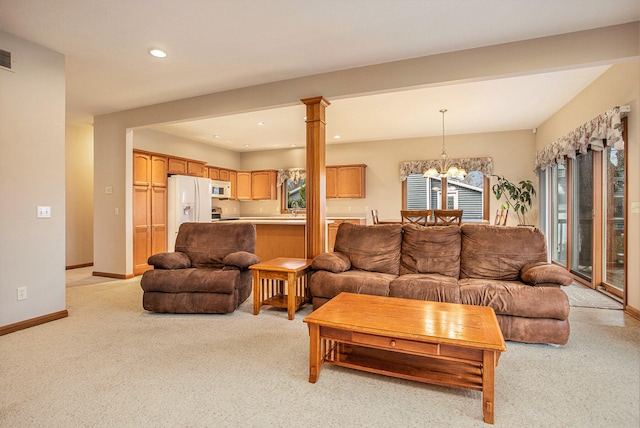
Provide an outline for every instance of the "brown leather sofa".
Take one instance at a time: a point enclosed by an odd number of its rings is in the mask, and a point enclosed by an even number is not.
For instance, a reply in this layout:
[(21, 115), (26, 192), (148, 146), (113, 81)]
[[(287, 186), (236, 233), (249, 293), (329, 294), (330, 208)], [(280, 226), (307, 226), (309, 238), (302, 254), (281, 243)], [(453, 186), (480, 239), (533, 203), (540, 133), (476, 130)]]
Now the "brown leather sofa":
[(572, 284), (572, 277), (565, 269), (548, 263), (545, 237), (539, 229), (531, 227), (512, 227), (472, 224), (425, 227), (413, 224), (364, 226), (342, 223), (337, 231), (334, 253), (323, 253), (314, 258), (309, 286), (314, 310), (341, 292), (347, 292), (425, 300), (488, 306), (493, 307), (505, 340), (533, 343), (566, 344), (569, 336), (569, 305), (567, 296), (559, 287)]
[(148, 262), (155, 269), (144, 272), (140, 283), (143, 290), (143, 306), (147, 311), (174, 313), (231, 313), (250, 296), (251, 290), (252, 273), (247, 267), (260, 261), (255, 254), (256, 228), (252, 223), (185, 223), (180, 226), (175, 245), (175, 252), (159, 253), (150, 257)]

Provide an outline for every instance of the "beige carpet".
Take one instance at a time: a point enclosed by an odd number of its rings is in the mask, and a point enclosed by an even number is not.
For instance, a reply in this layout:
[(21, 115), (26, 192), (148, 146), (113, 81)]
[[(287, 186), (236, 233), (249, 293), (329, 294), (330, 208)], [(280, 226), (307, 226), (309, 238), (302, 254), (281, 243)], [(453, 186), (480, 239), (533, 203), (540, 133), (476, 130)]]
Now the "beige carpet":
[[(67, 288), (68, 318), (0, 337), (0, 427), (333, 427), (483, 427), (480, 392), (434, 386), (325, 365), (316, 384), (308, 383), (308, 333), (302, 318), (311, 311), (308, 306), (300, 310), (293, 321), (289, 321), (284, 310), (267, 308), (254, 317), (250, 299), (231, 315), (163, 315), (147, 313), (141, 307), (141, 292), (138, 279)], [(638, 427), (640, 423), (640, 322), (617, 311), (583, 308), (571, 308), (571, 339), (565, 347), (508, 343), (496, 372), (495, 427)]]

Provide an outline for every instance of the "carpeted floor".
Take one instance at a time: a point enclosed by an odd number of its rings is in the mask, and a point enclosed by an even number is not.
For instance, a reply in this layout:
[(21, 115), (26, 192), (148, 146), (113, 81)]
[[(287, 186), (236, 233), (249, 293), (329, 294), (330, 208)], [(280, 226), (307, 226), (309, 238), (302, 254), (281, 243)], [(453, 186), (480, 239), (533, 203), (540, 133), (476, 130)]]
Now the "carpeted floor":
[[(141, 307), (139, 279), (135, 279), (77, 286), (66, 289), (70, 317), (0, 337), (0, 427), (315, 427), (483, 427), (480, 392), (434, 386), (325, 365), (316, 384), (308, 383), (308, 331), (302, 320), (312, 309), (303, 307), (290, 322), (284, 310), (265, 308), (254, 317), (250, 298), (232, 315), (179, 315), (147, 313)], [(496, 370), (495, 427), (638, 427), (640, 423), (640, 322), (619, 311), (576, 307), (571, 309), (571, 336), (568, 344), (560, 347), (509, 342)]]

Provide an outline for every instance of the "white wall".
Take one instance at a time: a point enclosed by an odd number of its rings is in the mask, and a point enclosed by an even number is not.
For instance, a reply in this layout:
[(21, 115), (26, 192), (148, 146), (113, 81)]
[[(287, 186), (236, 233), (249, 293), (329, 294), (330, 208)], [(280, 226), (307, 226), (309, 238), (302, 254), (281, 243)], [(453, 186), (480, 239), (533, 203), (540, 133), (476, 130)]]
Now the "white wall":
[[(14, 60), (14, 72), (0, 71), (0, 241), (0, 327), (65, 310), (65, 67), (63, 55), (0, 31), (0, 46), (12, 52)], [(36, 219), (36, 206), (51, 206), (51, 219)], [(27, 300), (17, 301), (16, 288), (27, 286)]]
[(93, 262), (93, 133), (93, 128), (86, 127), (66, 126), (66, 133), (66, 234), (66, 258), (65, 263), (67, 268), (87, 265)]

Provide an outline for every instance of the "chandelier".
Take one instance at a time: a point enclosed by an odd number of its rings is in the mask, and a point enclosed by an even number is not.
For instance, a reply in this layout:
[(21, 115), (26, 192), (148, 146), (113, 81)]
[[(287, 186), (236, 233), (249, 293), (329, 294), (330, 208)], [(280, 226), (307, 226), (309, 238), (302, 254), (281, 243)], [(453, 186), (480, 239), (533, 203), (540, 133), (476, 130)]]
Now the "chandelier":
[(449, 178), (450, 177), (462, 179), (466, 176), (466, 172), (464, 169), (456, 167), (455, 165), (448, 156), (446, 152), (445, 143), (444, 120), (444, 115), (447, 109), (439, 110), (442, 115), (442, 147), (441, 158), (438, 162), (438, 169), (432, 167), (425, 171), (423, 175), (426, 178), (433, 178), (437, 177), (444, 178), (444, 177)]

